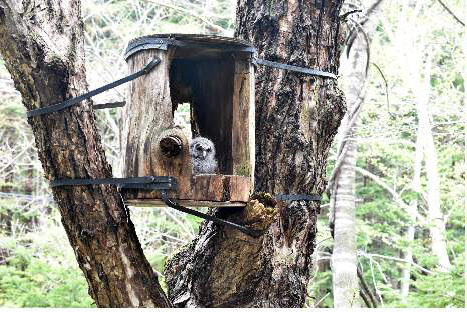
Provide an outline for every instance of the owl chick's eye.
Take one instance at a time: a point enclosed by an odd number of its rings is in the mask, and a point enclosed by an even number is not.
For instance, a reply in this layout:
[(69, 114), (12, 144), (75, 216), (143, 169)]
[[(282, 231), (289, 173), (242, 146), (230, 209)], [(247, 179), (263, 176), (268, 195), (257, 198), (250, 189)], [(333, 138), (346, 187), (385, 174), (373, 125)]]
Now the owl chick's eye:
[(196, 148), (197, 151), (202, 151), (202, 147), (198, 145)]
[(208, 147), (207, 152), (211, 152), (211, 148), (209, 148)]

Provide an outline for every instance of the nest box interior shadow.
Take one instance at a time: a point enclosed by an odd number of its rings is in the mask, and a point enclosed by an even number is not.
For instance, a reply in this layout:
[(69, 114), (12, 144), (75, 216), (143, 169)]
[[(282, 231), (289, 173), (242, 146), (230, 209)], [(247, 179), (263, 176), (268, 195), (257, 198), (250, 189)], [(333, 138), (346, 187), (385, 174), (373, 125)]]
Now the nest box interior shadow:
[[(177, 191), (169, 191), (169, 196), (188, 206), (244, 206), (253, 188), (254, 162), (254, 70), (252, 65), (253, 47), (246, 42), (230, 38), (196, 35), (156, 35), (137, 38), (130, 42), (125, 54), (130, 74), (139, 70), (157, 56), (162, 62), (148, 74), (131, 82), (128, 100), (123, 113), (121, 137), (122, 177), (151, 176), (171, 176), (177, 180)], [(189, 141), (182, 129), (174, 125), (174, 113), (178, 105), (184, 103), (190, 103), (190, 117), (192, 137), (203, 136), (214, 142), (219, 171), (215, 174), (193, 175), (189, 148)], [(131, 205), (162, 205), (160, 190), (125, 190), (124, 196)]]

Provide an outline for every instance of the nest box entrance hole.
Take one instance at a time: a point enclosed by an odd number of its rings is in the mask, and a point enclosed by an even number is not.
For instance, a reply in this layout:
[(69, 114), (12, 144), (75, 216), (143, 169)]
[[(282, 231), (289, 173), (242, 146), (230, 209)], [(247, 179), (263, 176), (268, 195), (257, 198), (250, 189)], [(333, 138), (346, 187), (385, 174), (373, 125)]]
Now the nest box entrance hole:
[(232, 145), (232, 110), (234, 70), (235, 64), (233, 58), (228, 56), (223, 58), (207, 58), (199, 59), (175, 58), (171, 60), (170, 69), (170, 92), (172, 103), (172, 108), (174, 115), (179, 105), (190, 103), (190, 121), (192, 138), (199, 136), (205, 137), (213, 141), (216, 151), (219, 174), (229, 175), (233, 174)]

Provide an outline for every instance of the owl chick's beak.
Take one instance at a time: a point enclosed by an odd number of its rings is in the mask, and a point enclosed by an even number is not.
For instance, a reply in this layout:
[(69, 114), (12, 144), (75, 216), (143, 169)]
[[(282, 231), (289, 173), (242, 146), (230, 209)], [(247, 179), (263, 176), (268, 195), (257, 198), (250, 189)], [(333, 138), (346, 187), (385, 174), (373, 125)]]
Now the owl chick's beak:
[(203, 158), (205, 159), (207, 155), (207, 151), (205, 150), (203, 150)]

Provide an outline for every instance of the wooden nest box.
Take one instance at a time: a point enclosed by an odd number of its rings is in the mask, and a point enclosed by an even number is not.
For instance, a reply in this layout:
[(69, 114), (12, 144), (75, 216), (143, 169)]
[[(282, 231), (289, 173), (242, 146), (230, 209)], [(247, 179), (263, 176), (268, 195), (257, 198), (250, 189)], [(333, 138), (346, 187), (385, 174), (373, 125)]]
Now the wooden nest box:
[[(168, 196), (187, 206), (209, 206), (213, 207), (234, 206), (244, 206), (253, 188), (254, 162), (254, 70), (252, 65), (253, 47), (247, 42), (230, 38), (211, 36), (173, 34), (175, 35), (157, 35), (141, 37), (130, 41), (125, 56), (130, 73), (137, 72), (157, 56), (162, 62), (148, 74), (131, 82), (129, 96), (123, 115), (121, 143), (123, 177), (158, 176), (171, 176), (177, 180), (177, 191), (169, 191)], [(189, 102), (192, 137), (200, 136), (208, 138), (214, 143), (219, 170), (214, 174), (193, 175), (189, 148), (189, 135), (174, 124), (174, 113), (179, 105)], [(124, 192), (125, 199), (132, 205), (163, 205), (160, 190), (129, 189)]]

